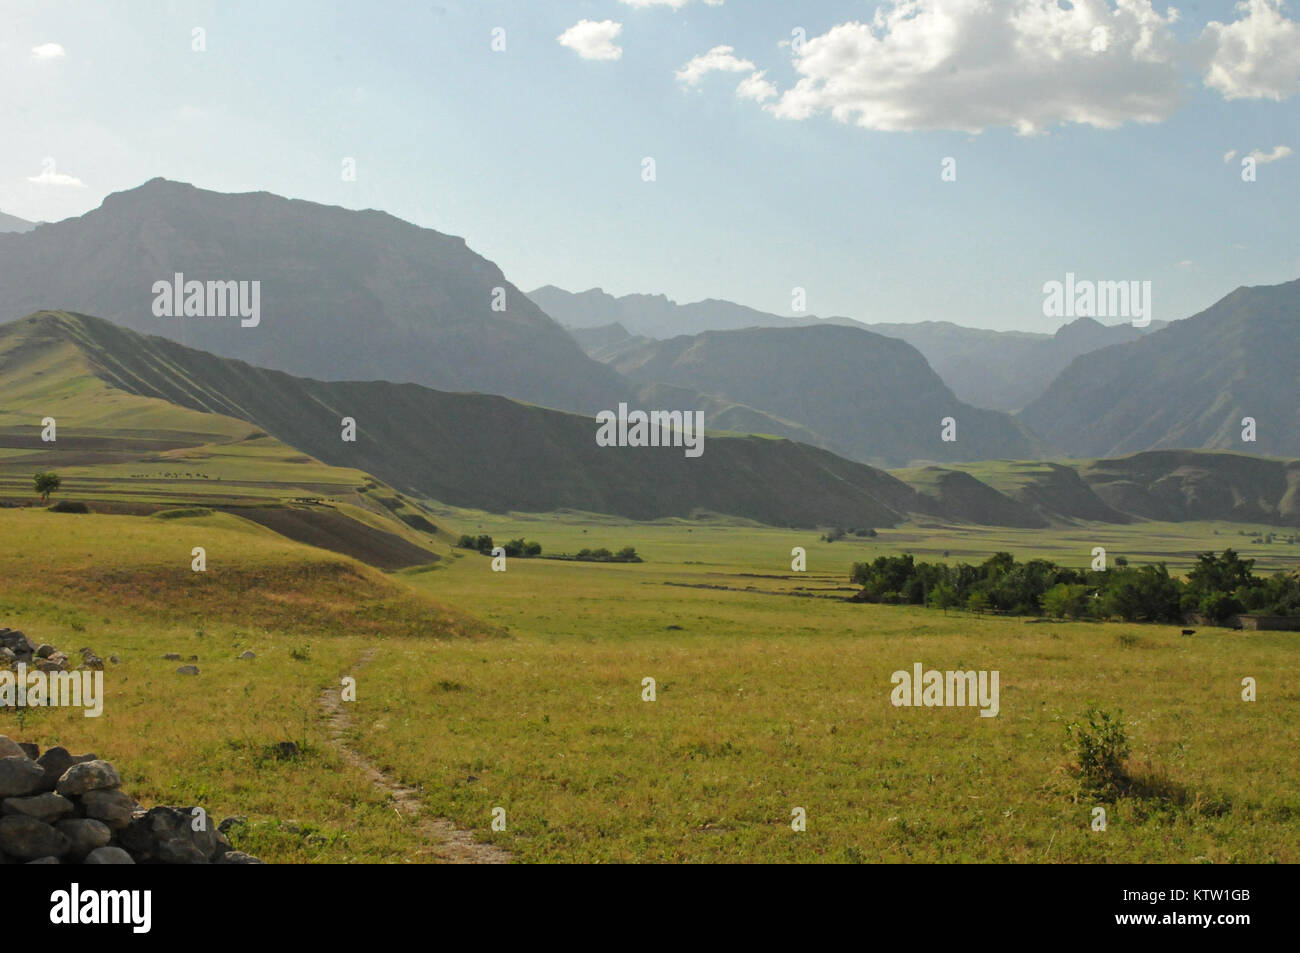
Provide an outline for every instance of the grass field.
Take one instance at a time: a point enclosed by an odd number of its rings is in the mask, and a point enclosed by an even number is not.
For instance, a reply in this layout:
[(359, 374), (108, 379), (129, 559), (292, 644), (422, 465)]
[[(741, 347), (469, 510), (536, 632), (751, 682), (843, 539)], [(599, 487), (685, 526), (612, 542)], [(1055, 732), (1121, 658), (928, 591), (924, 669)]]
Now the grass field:
[[(350, 741), (385, 771), (419, 788), (426, 807), (529, 861), (803, 861), (1294, 862), (1300, 859), (1300, 720), (1296, 634), (1205, 629), (1183, 638), (1175, 627), (1025, 621), (839, 601), (851, 562), (898, 549), (976, 561), (998, 548), (1084, 565), (1094, 544), (1139, 561), (1142, 551), (1182, 556), (1242, 540), (1235, 524), (1164, 524), (1041, 531), (899, 528), (874, 539), (819, 543), (815, 534), (704, 520), (647, 525), (587, 516), (508, 517), (433, 508), (440, 528), (540, 540), (548, 553), (633, 545), (647, 561), (623, 566), (513, 558), (501, 574), (481, 555), (454, 550), (434, 565), (387, 574), (291, 541), (229, 514), (172, 519), (0, 509), (0, 622), (72, 652), (84, 644), (123, 662), (106, 670), (107, 708), (100, 720), (67, 711), (0, 712), (0, 733), (106, 756), (124, 770), (125, 788), (146, 803), (202, 804), (213, 816), (248, 815), (236, 845), (274, 861), (412, 861), (422, 846), (379, 793), (332, 749), (315, 700), (374, 645), (380, 649), (359, 678)], [(1090, 831), (1092, 801), (1078, 798), (1064, 726), (1092, 704), (1124, 713), (1136, 772), (1167, 792), (1163, 799), (1126, 799), (1109, 809), (1109, 830)], [(1000, 716), (982, 719), (975, 708), (893, 708), (889, 674), (917, 662), (934, 669), (997, 669), (1001, 675)], [(1277, 543), (1244, 552), (1293, 568), (1295, 548)], [(179, 677), (164, 652), (199, 655), (200, 677)], [(208, 573), (189, 571), (191, 545), (208, 548)], [(300, 758), (277, 761), (272, 746), (286, 739), (300, 744)], [(790, 572), (791, 547), (807, 547), (809, 572)], [(1240, 700), (1242, 677), (1258, 679), (1258, 701)], [(489, 829), (494, 807), (506, 809), (506, 831)], [(790, 829), (793, 808), (806, 809), (807, 831)], [(656, 679), (656, 701), (641, 700), (645, 677)]]

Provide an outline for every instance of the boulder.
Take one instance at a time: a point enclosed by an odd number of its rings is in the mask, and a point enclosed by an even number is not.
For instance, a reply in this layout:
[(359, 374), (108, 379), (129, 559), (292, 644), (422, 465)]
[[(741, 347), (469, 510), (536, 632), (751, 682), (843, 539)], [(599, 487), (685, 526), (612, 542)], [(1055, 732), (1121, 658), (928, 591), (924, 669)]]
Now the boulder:
[(90, 852), (84, 860), (84, 864), (113, 865), (135, 864), (128, 852), (117, 846), (107, 846), (98, 848)]
[(251, 660), (255, 658), (255, 653), (250, 650), (246, 650), (238, 656), (238, 659), (243, 660)]
[(54, 793), (43, 793), (34, 796), (8, 798), (3, 801), (0, 810), (4, 815), (15, 814), (25, 815), (47, 823), (53, 823), (74, 812), (75, 806), (72, 801)]
[(192, 809), (169, 807), (156, 807), (135, 817), (127, 828), (119, 833), (120, 843), (139, 860), (177, 864), (196, 864), (209, 863), (231, 849), (229, 841), (216, 830), (196, 831), (192, 829)]
[(27, 757), (27, 754), (20, 745), (16, 743), (6, 736), (0, 734), (0, 758), (15, 757)]
[(259, 859), (241, 851), (231, 850), (220, 855), (214, 862), (217, 864), (263, 864), (264, 862)]
[(67, 837), (51, 826), (34, 818), (21, 815), (0, 816), (0, 850), (23, 861), (47, 857), (61, 857), (68, 851), (70, 844)]
[(198, 667), (194, 665), (185, 665), (180, 667), (176, 670), (176, 674), (181, 675), (187, 675), (196, 676), (200, 674), (200, 671)]
[(72, 765), (59, 780), (56, 789), (58, 793), (67, 796), (81, 795), (93, 790), (114, 789), (120, 787), (121, 778), (111, 764), (100, 759)]
[(94, 790), (86, 793), (79, 800), (86, 816), (103, 822), (116, 831), (129, 826), (137, 806), (135, 800), (119, 790)]
[(38, 792), (41, 788), (44, 777), (44, 772), (39, 765), (24, 755), (0, 758), (0, 799), (26, 796)]
[(93, 850), (109, 845), (113, 835), (109, 827), (102, 822), (94, 819), (78, 818), (59, 821), (55, 826), (56, 830), (68, 839), (69, 845), (67, 856), (71, 861), (80, 862)]
[(96, 760), (96, 756), (92, 754), (74, 757), (64, 748), (57, 746), (46, 751), (36, 762), (44, 771), (44, 779), (39, 791), (55, 791), (58, 782), (67, 770), (75, 764)]

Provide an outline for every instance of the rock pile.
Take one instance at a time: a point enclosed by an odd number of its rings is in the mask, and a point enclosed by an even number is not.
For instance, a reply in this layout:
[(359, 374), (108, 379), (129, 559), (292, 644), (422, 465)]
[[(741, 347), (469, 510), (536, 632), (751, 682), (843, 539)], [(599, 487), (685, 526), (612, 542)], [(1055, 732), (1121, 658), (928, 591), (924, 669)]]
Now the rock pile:
[[(33, 643), (23, 632), (0, 627), (0, 668), (12, 669), (22, 662), (29, 668), (44, 672), (70, 671), (78, 667), (65, 653), (57, 650), (51, 645)], [(95, 670), (103, 670), (104, 662), (91, 648), (84, 647), (79, 650), (82, 660), (79, 667)]]
[(214, 828), (205, 818), (202, 830), (195, 831), (193, 808), (157, 807), (146, 810), (120, 790), (121, 779), (111, 764), (92, 755), (73, 756), (59, 746), (41, 753), (35, 744), (18, 744), (0, 735), (0, 864), (18, 863), (131, 864), (137, 863), (214, 864), (262, 863), (244, 852), (233, 850), (220, 825)]

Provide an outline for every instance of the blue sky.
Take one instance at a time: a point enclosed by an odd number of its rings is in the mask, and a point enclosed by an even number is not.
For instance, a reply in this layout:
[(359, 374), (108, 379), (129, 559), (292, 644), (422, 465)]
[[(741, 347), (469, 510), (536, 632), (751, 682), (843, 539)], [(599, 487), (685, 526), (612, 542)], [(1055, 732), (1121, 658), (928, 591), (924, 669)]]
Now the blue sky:
[[(875, 321), (945, 320), (996, 328), (1051, 332), (1061, 322), (1042, 315), (1043, 283), (1065, 277), (1152, 281), (1155, 319), (1185, 318), (1241, 284), (1270, 284), (1300, 277), (1299, 156), (1300, 10), (1276, 0), (1163, 5), (1141, 0), (908, 0), (904, 2), (637, 0), (393, 3), (245, 2), (0, 2), (0, 211), (44, 221), (84, 213), (115, 192), (159, 175), (222, 191), (263, 190), (347, 207), (376, 208), (465, 239), (520, 285), (666, 294), (680, 302), (716, 297), (789, 314), (793, 287), (805, 288), (809, 312)], [(1241, 158), (1260, 155), (1254, 182), (1242, 182)], [(940, 181), (943, 158), (956, 158), (957, 181)], [(343, 158), (356, 158), (357, 181), (342, 180)], [(642, 181), (642, 159), (655, 159), (656, 181)], [(192, 50), (195, 27), (205, 30), (206, 51)], [(490, 48), (496, 27), (505, 29), (505, 51)]]

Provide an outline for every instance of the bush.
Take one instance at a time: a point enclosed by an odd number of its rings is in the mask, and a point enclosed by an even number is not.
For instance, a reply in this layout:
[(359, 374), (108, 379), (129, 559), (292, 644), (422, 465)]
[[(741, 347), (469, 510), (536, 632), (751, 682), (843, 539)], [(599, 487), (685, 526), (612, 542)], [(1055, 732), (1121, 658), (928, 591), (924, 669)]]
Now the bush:
[(90, 513), (89, 508), (85, 502), (60, 501), (47, 508), (49, 512), (63, 513), (86, 514)]
[(1112, 800), (1124, 793), (1131, 782), (1125, 767), (1130, 750), (1122, 719), (1122, 711), (1113, 717), (1107, 712), (1091, 707), (1085, 712), (1083, 721), (1066, 724), (1067, 735), (1074, 741), (1081, 786), (1086, 795)]

